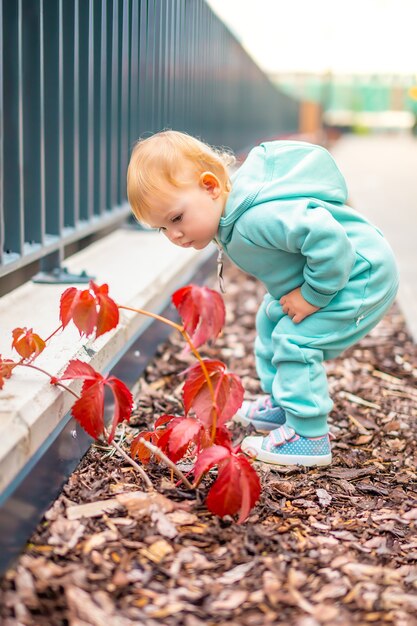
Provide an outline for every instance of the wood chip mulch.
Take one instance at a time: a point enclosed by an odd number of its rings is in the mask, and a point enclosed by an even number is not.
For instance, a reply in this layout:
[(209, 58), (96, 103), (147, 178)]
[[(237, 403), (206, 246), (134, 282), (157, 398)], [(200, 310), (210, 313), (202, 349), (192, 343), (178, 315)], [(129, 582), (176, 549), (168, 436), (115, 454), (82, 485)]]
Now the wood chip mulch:
[[(15, 567), (7, 572), (0, 585), (0, 623), (4, 626), (18, 625), (125, 626), (138, 623), (147, 626), (257, 626), (281, 624), (301, 626), (371, 624), (417, 625), (417, 450), (415, 436), (417, 421), (417, 350), (407, 333), (401, 313), (395, 305), (385, 319), (359, 344), (327, 364), (330, 386), (335, 405), (331, 417), (334, 463), (322, 469), (280, 468), (257, 463), (263, 486), (261, 500), (244, 525), (211, 516), (203, 506), (210, 478), (194, 493), (172, 484), (169, 470), (153, 463), (148, 472), (159, 493), (156, 497), (140, 498), (143, 488), (133, 468), (107, 450), (92, 447), (34, 533)], [(241, 376), (249, 398), (260, 392), (253, 361), (254, 316), (263, 293), (261, 285), (229, 266), (226, 273), (228, 318), (224, 335), (204, 355), (225, 360), (230, 370)], [(175, 335), (158, 352), (141, 382), (132, 426), (124, 430), (124, 445), (159, 414), (180, 412), (181, 372), (190, 360), (181, 355), (182, 340)], [(236, 442), (244, 436), (241, 426), (233, 426)]]

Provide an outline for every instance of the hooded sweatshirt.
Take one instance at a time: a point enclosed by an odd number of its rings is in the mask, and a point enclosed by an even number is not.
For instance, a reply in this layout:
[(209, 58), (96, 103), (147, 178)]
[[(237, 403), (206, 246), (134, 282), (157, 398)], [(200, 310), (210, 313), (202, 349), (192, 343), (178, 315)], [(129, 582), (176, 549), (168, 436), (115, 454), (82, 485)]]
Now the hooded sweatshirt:
[(218, 240), (226, 253), (237, 266), (261, 280), (270, 294), (277, 300), (300, 285), (303, 297), (314, 306), (324, 307), (355, 277), (383, 263), (385, 245), (382, 233), (361, 215), (346, 204), (347, 196), (346, 184), (331, 155), (322, 147), (298, 141), (276, 141), (263, 143), (252, 150), (243, 164), (232, 177), (232, 187), (219, 225)]

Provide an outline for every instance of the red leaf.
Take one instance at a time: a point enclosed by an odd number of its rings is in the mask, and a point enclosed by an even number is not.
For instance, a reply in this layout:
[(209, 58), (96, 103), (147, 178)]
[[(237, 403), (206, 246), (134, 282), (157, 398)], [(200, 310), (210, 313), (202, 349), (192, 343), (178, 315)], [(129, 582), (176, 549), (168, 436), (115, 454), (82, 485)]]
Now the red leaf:
[[(202, 388), (207, 387), (207, 382), (202, 368), (200, 363), (197, 363), (186, 371), (187, 377), (183, 389), (183, 399), (185, 411), (187, 414), (193, 406), (193, 402), (196, 396), (201, 392)], [(226, 367), (223, 362), (216, 360), (203, 359), (203, 362), (210, 378), (211, 378), (214, 372), (223, 372)], [(210, 399), (210, 409), (213, 407)]]
[(204, 450), (199, 454), (194, 470), (195, 478), (198, 482), (202, 475), (215, 465), (219, 465), (217, 478), (209, 491), (206, 503), (209, 510), (218, 516), (233, 515), (240, 511), (238, 523), (242, 523), (247, 517), (259, 498), (260, 492), (260, 482), (257, 474), (253, 467), (242, 454), (234, 454), (231, 449), (219, 445), (215, 445)]
[(119, 310), (117, 304), (108, 295), (108, 285), (104, 284), (100, 286), (96, 285), (93, 281), (90, 280), (89, 289), (81, 291), (72, 286), (63, 292), (60, 302), (60, 319), (64, 328), (72, 319), (79, 330), (81, 335), (83, 334), (90, 335), (96, 328), (96, 338), (115, 327), (119, 321)]
[(83, 290), (79, 295), (78, 300), (72, 308), (72, 318), (81, 335), (85, 334), (87, 336), (92, 334), (96, 326), (98, 317), (96, 307), (96, 301), (92, 294), (87, 290)]
[[(90, 435), (96, 437), (104, 433), (104, 385), (109, 386), (114, 396), (115, 401), (111, 432), (108, 441), (112, 441), (116, 427), (121, 422), (130, 418), (133, 401), (132, 395), (123, 382), (112, 376), (104, 378), (100, 373), (95, 371), (90, 365), (79, 360), (72, 360), (68, 365), (63, 374), (58, 380), (80, 379), (84, 381), (81, 393), (81, 399), (76, 402), (72, 409), (73, 416)], [(80, 402), (85, 399), (85, 403)]]
[(71, 412), (74, 418), (84, 429), (89, 435), (96, 439), (104, 433), (104, 388), (102, 381), (98, 382), (89, 386), (89, 388), (82, 392), (81, 398), (77, 400), (72, 407)]
[[(160, 432), (156, 431), (142, 431), (134, 438), (131, 444), (130, 450), (132, 458), (138, 457), (140, 461), (144, 464), (148, 464), (153, 454), (140, 440), (142, 438), (156, 445), (160, 436)], [(155, 455), (153, 460), (160, 461), (159, 457)]]
[(97, 322), (96, 337), (98, 337), (103, 334), (116, 327), (119, 322), (119, 309), (116, 303), (108, 295), (108, 284), (103, 284), (102, 286), (98, 286), (92, 281), (90, 281), (90, 285), (96, 297), (96, 301), (99, 307)]
[(194, 285), (188, 285), (176, 291), (172, 296), (172, 300), (182, 319), (186, 330), (191, 337), (195, 347), (197, 348), (209, 340), (215, 340), (221, 331), (225, 322), (225, 309), (223, 299), (219, 293), (206, 287), (202, 287)]
[(172, 420), (176, 418), (177, 416), (163, 414), (158, 418), (157, 419), (154, 425), (155, 430), (156, 429), (160, 427), (165, 426)]
[[(171, 457), (169, 450), (169, 442), (173, 426), (172, 425), (162, 430), (160, 436), (158, 440), (158, 446), (164, 454), (166, 454), (170, 459)], [(178, 419), (180, 418), (176, 418), (176, 420)]]
[(229, 449), (219, 445), (213, 445), (199, 453), (194, 469), (194, 475), (197, 482), (205, 472), (206, 473), (210, 468), (219, 463), (223, 460), (229, 458), (231, 453)]
[(191, 336), (196, 328), (197, 328), (200, 316), (200, 312), (191, 295), (193, 291), (194, 286), (188, 285), (176, 291), (172, 296), (172, 302), (177, 309), (183, 321), (185, 329)]
[(13, 369), (16, 363), (9, 359), (3, 359), (0, 354), (0, 390), (3, 388), (5, 379), (9, 379), (11, 376)]
[(227, 461), (222, 464), (218, 471), (218, 477), (210, 489), (206, 501), (206, 505), (209, 510), (216, 515), (222, 517), (226, 515), (234, 515), (239, 511), (241, 504), (241, 495), (239, 482), (240, 476), (240, 468), (234, 461), (232, 456)]
[(183, 457), (191, 443), (196, 441), (197, 436), (202, 432), (203, 426), (200, 422), (192, 418), (182, 418), (181, 421), (174, 425), (170, 432), (169, 443), (168, 442), (169, 457), (172, 461), (176, 462)]
[(12, 332), (13, 337), (12, 348), (16, 349), (20, 356), (26, 359), (32, 356), (35, 358), (37, 356), (43, 351), (46, 345), (42, 338), (37, 333), (33, 333), (32, 329), (25, 328), (15, 328)]
[(105, 283), (101, 286), (96, 284), (93, 280), (89, 280), (89, 287), (92, 292), (93, 292), (95, 297), (100, 296), (98, 295), (108, 296), (109, 289), (107, 284)]
[[(157, 446), (174, 462), (180, 460), (186, 453), (190, 444), (193, 443), (201, 447), (201, 440), (204, 439), (204, 427), (202, 423), (193, 418), (177, 417), (173, 417), (169, 422), (166, 428), (162, 431)], [(165, 418), (173, 416), (161, 416)]]
[(62, 293), (60, 300), (60, 320), (64, 329), (72, 318), (72, 310), (75, 305), (78, 301), (81, 291), (74, 287), (70, 287)]
[[(203, 428), (198, 438), (197, 445), (198, 443), (198, 449), (197, 453), (201, 450), (209, 447), (213, 445), (213, 443), (223, 445), (221, 441), (217, 441), (216, 438), (214, 442), (212, 440), (212, 434), (211, 429), (207, 428), (203, 426)], [(217, 428), (216, 431), (217, 433)]]
[[(243, 402), (244, 390), (239, 378), (234, 374), (226, 372), (224, 362), (204, 360), (204, 364), (208, 372), (213, 389), (217, 414), (217, 426), (221, 426), (231, 419)], [(189, 370), (183, 390), (184, 407), (187, 414), (192, 407), (197, 416), (207, 427), (211, 426), (213, 419), (213, 399), (200, 363), (198, 363)]]
[(133, 398), (131, 393), (125, 384), (120, 380), (112, 376), (104, 379), (104, 384), (109, 385), (114, 395), (115, 403), (115, 407), (112, 422), (112, 427), (108, 441), (110, 442), (113, 440), (116, 428), (118, 424), (125, 420), (128, 421), (131, 414), (133, 403)]
[(221, 386), (216, 396), (219, 414), (218, 426), (222, 425), (233, 417), (242, 404), (244, 396), (244, 389), (239, 377), (233, 373), (226, 372), (223, 376), (221, 382)]
[(224, 427), (216, 428), (216, 430), (214, 444), (220, 445), (227, 448), (231, 451), (232, 451), (232, 446), (231, 435), (230, 431), (226, 428)]
[(234, 457), (239, 462), (240, 470), (240, 478), (239, 480), (241, 495), (240, 517), (239, 515), (238, 523), (243, 523), (258, 500), (261, 492), (261, 486), (259, 477), (252, 465), (249, 462), (243, 455), (240, 454)]
[(95, 381), (101, 380), (103, 379), (102, 375), (95, 370), (92, 366), (79, 360), (71, 360), (68, 365), (61, 377), (59, 377), (59, 380), (74, 379), (79, 379)]

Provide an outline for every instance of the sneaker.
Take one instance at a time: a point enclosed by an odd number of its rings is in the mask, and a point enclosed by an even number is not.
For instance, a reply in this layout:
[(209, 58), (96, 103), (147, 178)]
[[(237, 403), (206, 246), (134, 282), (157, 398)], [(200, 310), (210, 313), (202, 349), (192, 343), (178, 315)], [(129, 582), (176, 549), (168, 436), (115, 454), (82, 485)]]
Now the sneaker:
[(238, 422), (246, 426), (252, 425), (258, 431), (264, 431), (268, 432), (275, 429), (286, 422), (285, 412), (281, 407), (275, 404), (270, 395), (260, 396), (256, 401), (244, 401), (242, 405), (234, 417), (234, 421)]
[(326, 466), (330, 464), (332, 459), (329, 436), (328, 434), (318, 437), (304, 437), (296, 434), (294, 429), (285, 424), (270, 432), (268, 436), (264, 437), (256, 436), (248, 436), (242, 442), (241, 447), (242, 451), (256, 460), (278, 465)]

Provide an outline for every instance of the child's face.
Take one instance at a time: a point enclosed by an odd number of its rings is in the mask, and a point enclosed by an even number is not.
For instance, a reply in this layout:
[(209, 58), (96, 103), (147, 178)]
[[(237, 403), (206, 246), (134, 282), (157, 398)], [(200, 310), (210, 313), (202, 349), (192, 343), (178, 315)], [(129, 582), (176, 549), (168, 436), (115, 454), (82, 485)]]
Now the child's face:
[(147, 220), (152, 227), (157, 228), (166, 235), (169, 240), (176, 245), (183, 247), (192, 247), (199, 250), (207, 246), (216, 235), (227, 197), (222, 192), (217, 177), (208, 172), (201, 175), (198, 181), (185, 188), (173, 188), (170, 201), (163, 201), (147, 215)]

